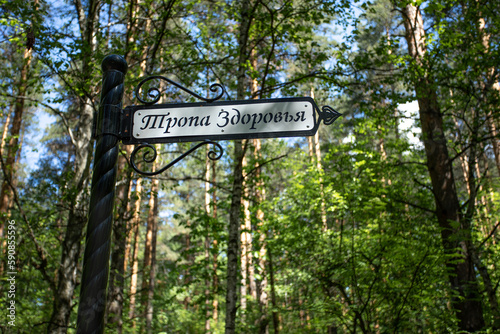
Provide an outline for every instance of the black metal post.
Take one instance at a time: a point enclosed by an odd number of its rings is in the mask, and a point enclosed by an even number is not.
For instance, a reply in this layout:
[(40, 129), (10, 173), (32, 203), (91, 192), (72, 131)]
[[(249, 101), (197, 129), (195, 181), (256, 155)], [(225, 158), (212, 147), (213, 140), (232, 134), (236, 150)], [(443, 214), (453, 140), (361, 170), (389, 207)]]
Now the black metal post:
[(115, 192), (115, 184), (117, 171), (116, 167), (120, 126), (120, 115), (122, 108), (122, 101), (124, 90), (124, 77), (128, 67), (124, 58), (116, 55), (109, 55), (102, 61), (103, 79), (99, 112), (95, 121), (94, 136), (97, 140), (95, 151), (91, 193), (82, 278), (77, 323), (77, 333), (95, 334), (104, 332), (104, 315), (106, 304), (112, 224), (112, 220)]

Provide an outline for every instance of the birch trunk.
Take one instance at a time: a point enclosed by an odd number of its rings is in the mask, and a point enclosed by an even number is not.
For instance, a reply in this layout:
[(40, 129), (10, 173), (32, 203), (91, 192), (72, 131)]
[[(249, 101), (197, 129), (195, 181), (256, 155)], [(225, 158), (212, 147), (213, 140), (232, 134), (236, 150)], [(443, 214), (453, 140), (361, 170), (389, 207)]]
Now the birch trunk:
[[(205, 163), (205, 211), (208, 218), (210, 215), (210, 181), (210, 160), (208, 157), (208, 147), (205, 153), (207, 153)], [(210, 295), (210, 280), (208, 274), (205, 280), (205, 333), (210, 333), (211, 326), (210, 325), (210, 320), (211, 316), (210, 311), (211, 304)], [(210, 238), (209, 234), (210, 228), (210, 223), (207, 218), (207, 225), (205, 239), (205, 260), (207, 273), (210, 272)]]
[[(225, 334), (234, 334), (236, 326), (236, 316), (238, 295), (237, 291), (238, 277), (239, 234), (242, 191), (244, 178), (242, 161), (246, 150), (246, 141), (233, 141), (234, 145), (234, 150), (233, 154), (234, 160), (233, 175), (232, 196), (229, 217), (228, 239), (227, 262), (227, 282), (226, 305), (226, 315)], [(248, 53), (248, 41), (249, 37), (248, 33), (250, 28), (252, 19), (250, 9), (250, 0), (241, 0), (240, 5), (240, 9), (241, 19), (239, 29), (238, 42), (239, 50), (237, 80), (237, 99), (243, 99), (245, 91), (246, 63), (249, 58)]]
[(243, 176), (242, 160), (244, 155), (246, 143), (238, 140), (234, 142), (234, 154), (235, 164), (233, 170), (233, 177), (232, 196), (229, 221), (227, 261), (228, 261), (227, 278), (226, 311), (226, 315), (225, 334), (234, 334), (236, 325), (237, 297), (238, 264), (239, 242), (239, 234), (240, 216), (242, 192)]

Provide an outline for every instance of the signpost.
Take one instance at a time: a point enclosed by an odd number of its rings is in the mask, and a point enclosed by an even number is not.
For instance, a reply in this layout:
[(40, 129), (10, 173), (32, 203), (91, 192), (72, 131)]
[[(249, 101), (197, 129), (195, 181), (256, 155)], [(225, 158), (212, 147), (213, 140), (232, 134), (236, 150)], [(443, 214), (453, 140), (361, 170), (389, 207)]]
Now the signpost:
[[(208, 152), (208, 157), (213, 160), (221, 159), (223, 152), (222, 147), (215, 141), (242, 139), (311, 136), (317, 132), (321, 120), (325, 125), (329, 125), (342, 115), (326, 105), (320, 110), (312, 98), (307, 97), (233, 101), (217, 101), (226, 93), (222, 85), (216, 83), (210, 87), (211, 92), (221, 91), (213, 98), (204, 98), (179, 84), (161, 76), (149, 77), (140, 82), (135, 91), (137, 99), (145, 105), (122, 108), (123, 82), (127, 67), (125, 60), (120, 56), (112, 55), (107, 57), (102, 61), (103, 77), (101, 101), (98, 114), (94, 118), (94, 131), (93, 136), (97, 141), (94, 162), (90, 205), (77, 326), (77, 333), (104, 333), (104, 317), (109, 269), (110, 244), (118, 146), (118, 140), (124, 144), (137, 145), (130, 157), (130, 162), (133, 169), (142, 175), (157, 175), (169, 168), (203, 145), (214, 145), (217, 149)], [(144, 162), (153, 162), (157, 155), (154, 143), (194, 142), (200, 141), (183, 154), (162, 168), (154, 172), (149, 172), (139, 169), (135, 162), (136, 155), (143, 148), (149, 149), (143, 156)], [(160, 98), (160, 90), (154, 87), (147, 90), (146, 95), (149, 101), (141, 98), (141, 90), (143, 86), (148, 87), (151, 80), (163, 80), (203, 101), (199, 103), (169, 104), (154, 105)]]
[[(286, 98), (263, 100), (226, 101), (221, 102), (201, 103), (171, 104), (148, 106), (133, 106), (126, 109), (130, 112), (129, 127), (130, 137), (124, 138), (124, 144), (151, 143), (164, 143), (209, 140), (225, 140), (259, 138), (311, 136), (315, 134), (319, 126), (318, 117), (321, 113), (312, 98), (306, 97), (302, 98)], [(331, 117), (337, 117), (341, 114), (332, 113)]]

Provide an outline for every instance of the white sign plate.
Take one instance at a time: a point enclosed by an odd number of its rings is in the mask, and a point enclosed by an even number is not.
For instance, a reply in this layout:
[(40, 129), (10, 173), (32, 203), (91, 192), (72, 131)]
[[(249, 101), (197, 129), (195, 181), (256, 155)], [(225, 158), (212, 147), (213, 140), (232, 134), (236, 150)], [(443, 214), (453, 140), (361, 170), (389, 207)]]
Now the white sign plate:
[(159, 142), (163, 143), (212, 139), (218, 140), (252, 138), (286, 137), (295, 136), (312, 135), (316, 132), (318, 124), (316, 112), (317, 106), (311, 98), (291, 98), (287, 99), (231, 101), (211, 103), (163, 105), (137, 107), (133, 110), (130, 143), (149, 142), (147, 143)]

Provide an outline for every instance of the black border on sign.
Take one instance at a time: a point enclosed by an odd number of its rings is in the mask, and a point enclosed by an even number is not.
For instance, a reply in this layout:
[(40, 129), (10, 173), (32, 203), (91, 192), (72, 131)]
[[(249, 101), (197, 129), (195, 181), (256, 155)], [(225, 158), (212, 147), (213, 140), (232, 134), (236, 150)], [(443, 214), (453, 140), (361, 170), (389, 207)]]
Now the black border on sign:
[[(151, 144), (158, 143), (197, 142), (195, 141), (213, 140), (215, 141), (226, 140), (251, 139), (262, 138), (301, 137), (314, 135), (317, 131), (320, 123), (316, 114), (320, 115), (318, 106), (311, 97), (295, 97), (291, 98), (261, 99), (247, 100), (225, 101), (212, 102), (210, 103), (205, 102), (199, 103), (180, 103), (137, 106), (130, 106), (124, 109), (122, 122), (121, 137), (123, 144), (129, 145), (147, 143)], [(130, 135), (132, 133), (134, 116), (135, 113), (141, 110), (162, 109), (168, 109), (194, 107), (215, 106), (240, 105), (269, 103), (286, 102), (302, 102), (310, 102), (313, 106), (313, 128), (309, 130), (253, 133), (241, 134), (230, 134), (193, 136), (171, 137), (163, 137), (142, 139), (138, 139)]]

